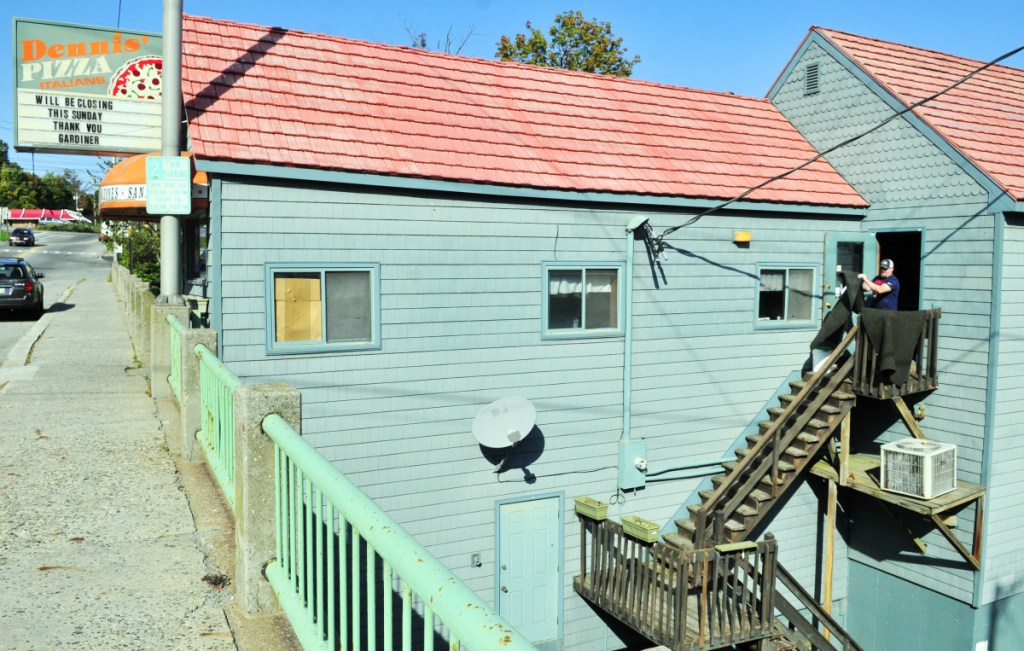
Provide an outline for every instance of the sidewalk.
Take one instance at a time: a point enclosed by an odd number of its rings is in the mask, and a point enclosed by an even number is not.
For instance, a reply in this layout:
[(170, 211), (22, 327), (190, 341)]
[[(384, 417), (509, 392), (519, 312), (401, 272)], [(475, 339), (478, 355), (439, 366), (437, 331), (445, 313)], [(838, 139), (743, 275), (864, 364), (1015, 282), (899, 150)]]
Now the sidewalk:
[[(136, 358), (122, 309), (109, 282), (92, 277), (73, 285), (15, 347), (0, 368), (0, 587), (0, 649), (90, 649), (222, 650), (295, 648), (283, 617), (245, 619), (234, 606), (230, 578), (233, 556), (230, 516), (201, 465), (177, 462), (164, 431), (174, 431), (176, 411), (173, 405), (156, 405), (150, 397), (147, 372)], [(226, 589), (215, 588), (223, 576), (229, 580)]]

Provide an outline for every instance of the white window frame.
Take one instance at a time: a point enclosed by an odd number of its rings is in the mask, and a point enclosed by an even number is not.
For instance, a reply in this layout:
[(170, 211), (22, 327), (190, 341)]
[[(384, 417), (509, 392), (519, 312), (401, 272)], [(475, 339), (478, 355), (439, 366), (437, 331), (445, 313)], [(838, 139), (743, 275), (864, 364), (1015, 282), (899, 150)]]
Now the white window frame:
[[(625, 262), (587, 262), (546, 262), (542, 264), (541, 311), (541, 331), (543, 340), (556, 340), (619, 337), (624, 335), (623, 325), (625, 300), (624, 292), (625, 288), (624, 280)], [(616, 272), (616, 280), (617, 294), (615, 302), (616, 318), (616, 327), (586, 329), (586, 291), (583, 292), (583, 301), (581, 305), (581, 323), (579, 327), (567, 328), (549, 328), (549, 320), (550, 272), (555, 271), (580, 271), (582, 275), (582, 284), (586, 287), (586, 272), (611, 270)]]
[[(367, 350), (376, 350), (381, 348), (380, 289), (380, 263), (290, 263), (278, 262), (265, 264), (266, 332), (266, 351), (268, 355), (322, 353)], [(313, 341), (276, 341), (275, 276), (282, 273), (320, 273), (321, 302), (324, 307), (321, 316), (321, 339)], [(370, 338), (366, 340), (343, 342), (330, 342), (326, 341), (327, 321), (326, 275), (331, 272), (351, 272), (353, 271), (370, 273), (370, 299), (369, 316), (371, 320)]]

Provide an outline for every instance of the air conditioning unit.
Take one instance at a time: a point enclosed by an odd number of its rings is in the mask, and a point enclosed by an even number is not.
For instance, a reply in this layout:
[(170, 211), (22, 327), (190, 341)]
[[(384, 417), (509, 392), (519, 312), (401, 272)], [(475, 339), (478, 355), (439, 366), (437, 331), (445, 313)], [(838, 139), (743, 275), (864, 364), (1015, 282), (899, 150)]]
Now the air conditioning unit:
[(930, 499), (953, 490), (956, 486), (956, 445), (912, 438), (881, 445), (881, 489), (888, 491), (925, 499)]

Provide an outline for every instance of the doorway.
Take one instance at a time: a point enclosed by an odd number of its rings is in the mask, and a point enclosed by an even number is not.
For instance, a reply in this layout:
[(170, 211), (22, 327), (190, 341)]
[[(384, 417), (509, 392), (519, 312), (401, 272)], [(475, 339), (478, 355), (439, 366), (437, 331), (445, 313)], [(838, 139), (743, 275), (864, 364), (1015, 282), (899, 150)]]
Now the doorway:
[(922, 231), (883, 232), (875, 233), (879, 246), (879, 258), (875, 266), (877, 274), (877, 263), (886, 258), (891, 259), (894, 264), (894, 273), (900, 284), (897, 310), (921, 310), (922, 243)]

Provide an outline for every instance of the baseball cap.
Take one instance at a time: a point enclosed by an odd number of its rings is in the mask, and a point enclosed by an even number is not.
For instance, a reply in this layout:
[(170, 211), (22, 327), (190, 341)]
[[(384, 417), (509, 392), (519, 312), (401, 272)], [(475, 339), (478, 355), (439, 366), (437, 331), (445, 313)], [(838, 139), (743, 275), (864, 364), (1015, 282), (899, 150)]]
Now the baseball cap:
[(880, 268), (883, 270), (887, 270), (893, 267), (893, 263), (891, 259), (883, 259), (880, 264)]

